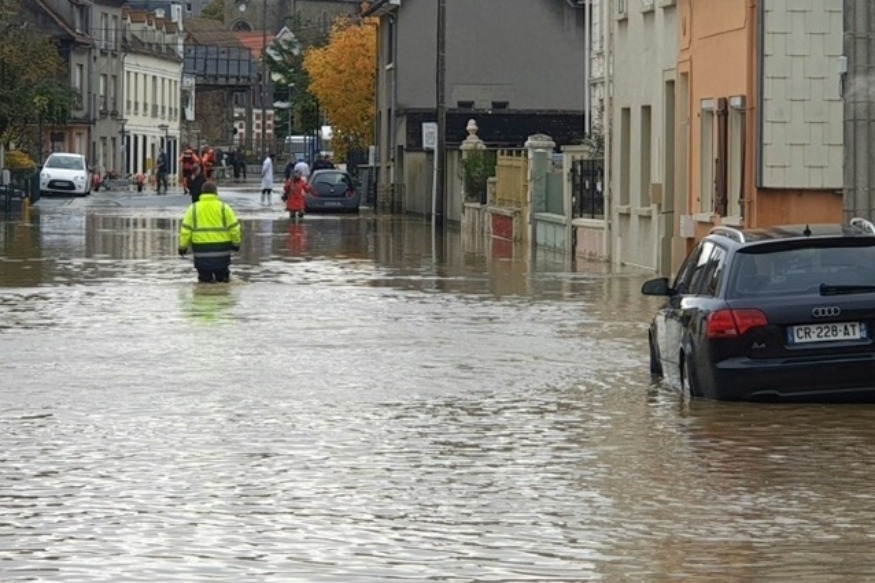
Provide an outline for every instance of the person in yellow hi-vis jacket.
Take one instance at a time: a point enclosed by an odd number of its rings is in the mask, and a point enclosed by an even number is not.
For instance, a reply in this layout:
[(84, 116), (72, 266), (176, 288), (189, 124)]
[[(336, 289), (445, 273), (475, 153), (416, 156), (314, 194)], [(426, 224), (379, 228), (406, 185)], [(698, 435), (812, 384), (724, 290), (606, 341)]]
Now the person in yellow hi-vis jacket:
[(232, 208), (218, 198), (216, 182), (209, 181), (203, 185), (199, 200), (188, 207), (180, 229), (178, 251), (180, 256), (184, 258), (190, 246), (194, 257), (194, 265), (198, 272), (198, 281), (207, 283), (228, 282), (230, 278), (231, 253), (239, 251), (241, 240), (241, 226)]

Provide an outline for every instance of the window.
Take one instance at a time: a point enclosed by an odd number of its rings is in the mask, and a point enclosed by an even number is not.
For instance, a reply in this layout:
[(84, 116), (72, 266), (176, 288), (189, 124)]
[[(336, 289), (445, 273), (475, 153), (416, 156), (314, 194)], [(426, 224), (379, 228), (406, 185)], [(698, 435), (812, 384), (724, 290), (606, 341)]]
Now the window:
[(395, 21), (394, 18), (389, 18), (389, 24), (386, 36), (387, 44), (386, 42), (387, 49), (386, 60), (387, 66), (394, 66), (394, 57), (396, 41), (395, 37), (396, 33)]
[(106, 74), (101, 74), (99, 81), (99, 96), (100, 110), (104, 112), (107, 111), (108, 106), (107, 99), (107, 88), (108, 82)]
[(100, 49), (108, 49), (109, 33), (109, 19), (108, 14), (104, 13), (100, 13)]
[(474, 101), (458, 101), (456, 106), (460, 109), (473, 109), (474, 107)]
[(717, 294), (723, 278), (726, 257), (727, 253), (723, 248), (715, 245), (710, 257), (703, 276), (703, 288), (700, 292), (704, 295), (713, 296)]
[(117, 42), (119, 27), (119, 21), (118, 16), (114, 15), (112, 17), (112, 27), (109, 32), (109, 48), (112, 50), (116, 50), (117, 46)]
[(699, 190), (700, 212), (709, 214), (713, 212), (714, 168), (715, 161), (714, 152), (714, 101), (710, 99), (702, 100), (700, 115), (700, 179)]
[(157, 117), (158, 113), (158, 77), (153, 75), (151, 79), (151, 97), (152, 113), (152, 117)]
[(700, 242), (697, 247), (689, 255), (684, 261), (679, 269), (678, 273), (674, 282), (673, 287), (679, 294), (686, 294), (690, 288), (690, 281), (696, 266), (698, 263), (698, 259), (701, 254), (703, 242)]
[(492, 109), (508, 109), (509, 105), (509, 102), (505, 101), (492, 101), (491, 105)]
[(109, 96), (110, 106), (113, 111), (118, 111), (118, 79), (116, 75), (112, 75), (109, 88)]
[(651, 149), (652, 135), (652, 111), (650, 106), (641, 106), (641, 113), (640, 144), (640, 207), (646, 207), (651, 204), (650, 187), (652, 180), (652, 174), (651, 159), (652, 153)]
[(106, 137), (101, 137), (100, 140), (100, 158), (99, 156), (100, 163), (99, 165), (107, 169), (107, 165), (110, 161), (108, 147), (108, 142)]
[(744, 96), (735, 96), (730, 98), (729, 120), (728, 167), (728, 198), (727, 215), (740, 217), (744, 214), (741, 206), (744, 199), (743, 192), (744, 152), (744, 129), (745, 123)]
[(621, 108), (620, 131), (620, 148), (619, 199), (619, 205), (630, 205), (631, 151), (631, 108)]
[(77, 93), (78, 97), (80, 103), (82, 103), (84, 98), (83, 94), (84, 84), (83, 85), (84, 77), (84, 64), (76, 64), (75, 66), (73, 80), (73, 87)]
[(74, 28), (77, 33), (82, 33), (86, 28), (85, 10), (85, 6), (77, 5), (73, 5), (73, 12)]
[(705, 294), (708, 291), (706, 285), (710, 278), (711, 270), (711, 266), (710, 259), (715, 245), (710, 241), (704, 241), (701, 247), (701, 251), (693, 268), (689, 286), (689, 293), (697, 295)]

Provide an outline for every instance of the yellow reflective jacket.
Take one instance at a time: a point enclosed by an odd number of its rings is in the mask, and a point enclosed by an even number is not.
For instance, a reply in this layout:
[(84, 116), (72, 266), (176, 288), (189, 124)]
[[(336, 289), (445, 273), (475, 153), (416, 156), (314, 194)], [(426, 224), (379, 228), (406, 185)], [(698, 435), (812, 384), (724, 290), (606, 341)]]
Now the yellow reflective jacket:
[(189, 206), (183, 219), (179, 236), (179, 250), (187, 250), (190, 245), (197, 265), (202, 262), (214, 263), (213, 259), (227, 265), (233, 248), (239, 247), (241, 240), (241, 226), (232, 208), (220, 200), (216, 193), (205, 193), (200, 196), (198, 202)]

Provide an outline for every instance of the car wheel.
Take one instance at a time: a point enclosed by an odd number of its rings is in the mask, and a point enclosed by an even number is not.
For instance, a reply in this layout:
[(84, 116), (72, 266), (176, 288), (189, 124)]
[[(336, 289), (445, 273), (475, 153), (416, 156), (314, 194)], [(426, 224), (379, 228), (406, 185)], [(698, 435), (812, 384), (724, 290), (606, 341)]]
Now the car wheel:
[(688, 400), (697, 395), (698, 392), (691, 371), (691, 366), (688, 358), (684, 357), (681, 360), (682, 364), (680, 377), (681, 379), (681, 394), (683, 399)]
[(660, 377), (663, 376), (663, 372), (658, 352), (653, 340), (652, 334), (648, 333), (648, 340), (650, 356), (650, 371), (651, 375)]

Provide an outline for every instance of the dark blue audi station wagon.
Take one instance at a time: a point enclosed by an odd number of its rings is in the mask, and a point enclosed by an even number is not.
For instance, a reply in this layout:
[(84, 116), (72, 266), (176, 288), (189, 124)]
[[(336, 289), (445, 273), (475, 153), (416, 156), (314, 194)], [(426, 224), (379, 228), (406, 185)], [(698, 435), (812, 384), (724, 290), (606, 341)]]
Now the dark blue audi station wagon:
[(792, 225), (743, 230), (718, 226), (698, 243), (682, 264), (674, 281), (659, 277), (643, 283), (642, 294), (667, 297), (649, 327), (650, 371), (680, 388), (685, 397), (741, 401), (830, 402), (875, 402), (875, 344), (872, 337), (875, 324), (875, 224), (857, 217), (848, 224)]

